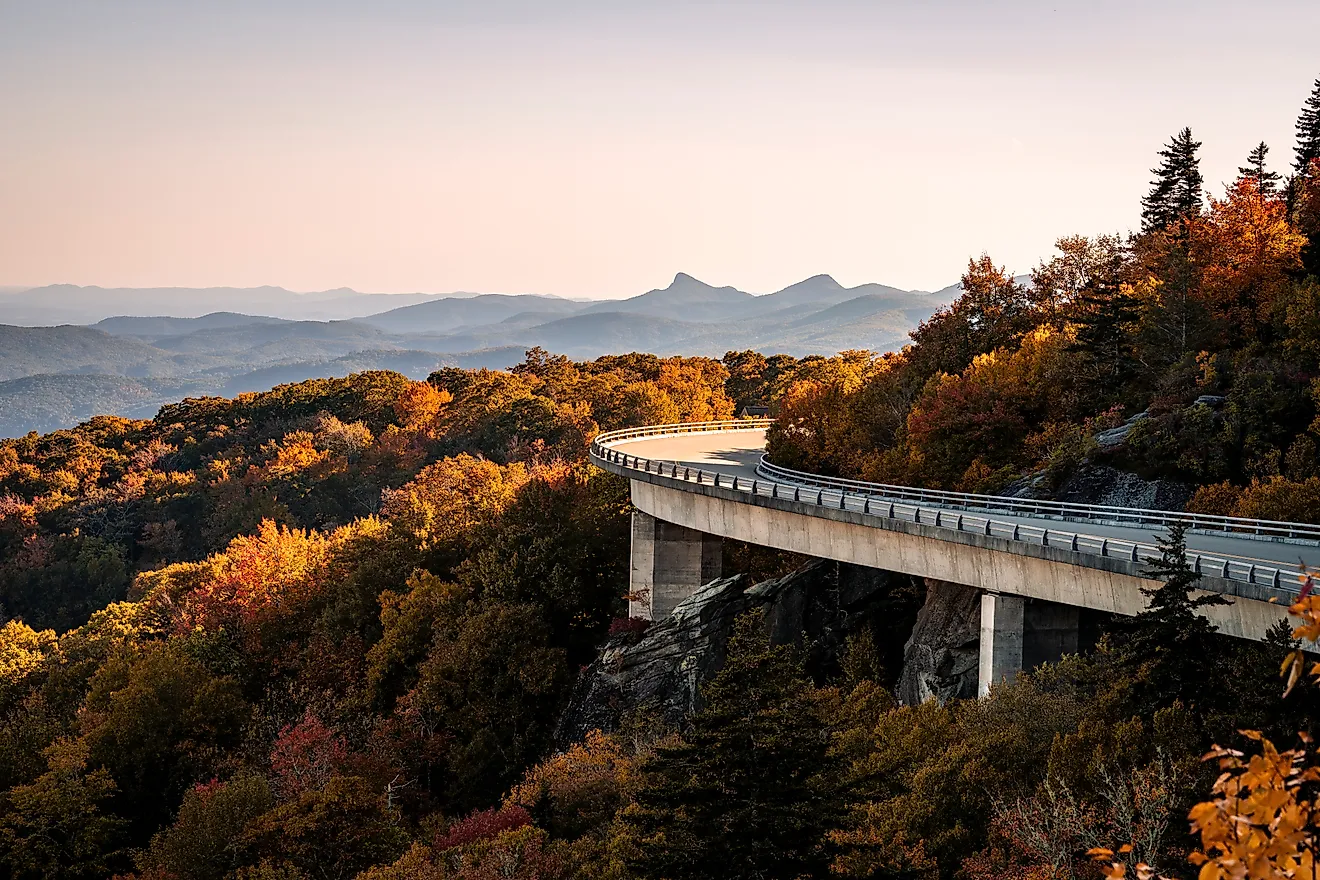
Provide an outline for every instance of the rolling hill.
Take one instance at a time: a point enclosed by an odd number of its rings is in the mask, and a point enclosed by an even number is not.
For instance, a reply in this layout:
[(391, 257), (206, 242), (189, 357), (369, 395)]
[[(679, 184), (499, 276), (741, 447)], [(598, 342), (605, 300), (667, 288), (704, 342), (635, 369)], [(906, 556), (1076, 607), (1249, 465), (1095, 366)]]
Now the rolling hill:
[(398, 333), (451, 333), (466, 327), (479, 326), (503, 322), (520, 315), (544, 315), (549, 319), (581, 311), (586, 304), (549, 297), (526, 295), (487, 294), (466, 298), (446, 298), (405, 306), (362, 318), (360, 322), (385, 330)]
[[(721, 357), (726, 351), (750, 348), (799, 356), (858, 348), (885, 351), (901, 346), (914, 326), (958, 294), (956, 286), (930, 294), (874, 284), (846, 288), (829, 275), (817, 275), (764, 296), (709, 284), (679, 272), (670, 284), (627, 299), (590, 302), (535, 295), (373, 295), (340, 290), (298, 295), (279, 288), (183, 290), (108, 290), (62, 285), (0, 295), (0, 317), (31, 308), (94, 315), (91, 326), (0, 326), (0, 437), (68, 426), (97, 413), (150, 416), (157, 406), (186, 395), (243, 393), (319, 376), (386, 368), (420, 379), (440, 365), (504, 368), (520, 361), (526, 348), (537, 346), (579, 359), (629, 351)], [(320, 309), (337, 319), (307, 320), (304, 313)]]

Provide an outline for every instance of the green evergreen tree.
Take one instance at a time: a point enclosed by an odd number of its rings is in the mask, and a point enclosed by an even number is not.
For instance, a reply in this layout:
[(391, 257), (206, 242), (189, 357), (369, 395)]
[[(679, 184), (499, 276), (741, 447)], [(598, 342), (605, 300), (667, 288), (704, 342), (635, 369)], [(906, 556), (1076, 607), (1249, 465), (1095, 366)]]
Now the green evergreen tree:
[(1296, 123), (1296, 155), (1294, 170), (1298, 176), (1304, 176), (1308, 173), (1311, 162), (1320, 157), (1320, 79), (1316, 79), (1312, 93), (1305, 103)]
[(1200, 171), (1197, 152), (1203, 144), (1194, 140), (1190, 128), (1186, 127), (1172, 138), (1166, 147), (1158, 152), (1163, 162), (1151, 172), (1155, 175), (1151, 190), (1142, 202), (1142, 233), (1162, 230), (1182, 219), (1199, 215), (1203, 204), (1203, 177)]
[(1248, 179), (1255, 182), (1260, 193), (1265, 196), (1273, 196), (1278, 190), (1278, 186), (1281, 176), (1276, 172), (1269, 171), (1267, 167), (1267, 156), (1270, 149), (1266, 143), (1262, 142), (1249, 154), (1246, 166), (1238, 167), (1239, 179)]
[(1140, 319), (1140, 306), (1136, 298), (1119, 286), (1104, 281), (1086, 285), (1071, 305), (1070, 317), (1077, 327), (1075, 338), (1068, 350), (1088, 355), (1089, 363), (1082, 368), (1090, 370), (1087, 378), (1094, 380), (1100, 387), (1120, 393), (1125, 384), (1135, 373), (1139, 365), (1134, 348), (1134, 330)]
[(820, 694), (805, 677), (801, 653), (792, 647), (770, 645), (758, 614), (747, 614), (737, 622), (724, 668), (701, 690), (705, 705), (693, 716), (690, 729), (678, 741), (661, 746), (642, 767), (642, 781), (634, 803), (625, 812), (631, 877), (673, 880), (728, 880), (742, 877), (764, 880), (827, 876), (828, 856), (823, 839), (837, 810), (831, 784), (838, 776), (830, 748), (832, 731), (822, 716)]
[(1120, 625), (1117, 658), (1133, 688), (1134, 709), (1141, 715), (1180, 701), (1203, 718), (1220, 698), (1215, 692), (1223, 683), (1214, 672), (1218, 643), (1217, 628), (1198, 611), (1206, 607), (1231, 604), (1221, 594), (1192, 595), (1201, 577), (1187, 557), (1184, 524), (1174, 524), (1167, 535), (1159, 539), (1160, 558), (1148, 558), (1146, 573), (1164, 582), (1157, 588), (1141, 590), (1148, 599), (1147, 609)]

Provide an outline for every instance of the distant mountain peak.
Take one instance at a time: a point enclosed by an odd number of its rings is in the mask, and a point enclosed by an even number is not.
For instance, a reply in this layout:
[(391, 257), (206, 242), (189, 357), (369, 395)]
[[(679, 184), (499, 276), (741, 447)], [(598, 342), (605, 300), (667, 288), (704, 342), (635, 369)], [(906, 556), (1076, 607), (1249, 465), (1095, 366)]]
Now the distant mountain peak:
[(701, 280), (685, 272), (677, 272), (673, 280), (666, 290), (672, 290), (677, 288), (690, 287), (694, 286), (700, 288), (714, 290), (729, 290), (733, 289), (731, 286), (717, 287)]
[(810, 277), (805, 281), (831, 286), (837, 289), (844, 289), (842, 285), (828, 273), (822, 273)]
[(840, 291), (845, 289), (840, 283), (829, 274), (824, 273), (815, 275), (789, 286), (784, 290), (792, 290), (810, 287), (817, 291)]

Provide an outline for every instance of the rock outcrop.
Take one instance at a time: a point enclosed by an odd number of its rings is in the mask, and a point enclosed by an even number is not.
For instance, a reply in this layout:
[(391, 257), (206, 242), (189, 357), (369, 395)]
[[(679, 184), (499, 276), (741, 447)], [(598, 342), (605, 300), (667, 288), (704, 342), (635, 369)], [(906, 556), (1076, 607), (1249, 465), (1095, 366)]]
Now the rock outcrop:
[(1140, 422), (1150, 418), (1149, 413), (1144, 411), (1131, 416), (1122, 424), (1113, 428), (1097, 432), (1093, 437), (1102, 451), (1112, 451), (1123, 445), (1133, 428)]
[[(1043, 470), (1021, 477), (1006, 486), (998, 493), (1010, 497), (1125, 507), (1166, 510), (1183, 510), (1194, 491), (1194, 487), (1176, 481), (1160, 479), (1148, 480), (1132, 473), (1090, 460), (1082, 463), (1058, 485), (1049, 473)], [(1093, 437), (1102, 456), (1116, 452), (1126, 443), (1128, 435), (1136, 425), (1150, 418), (1149, 412), (1141, 412), (1127, 419), (1122, 425), (1096, 433)], [(1223, 405), (1224, 398), (1211, 395), (1204, 395), (1195, 402), (1213, 408)]]
[(819, 559), (784, 577), (751, 586), (743, 574), (710, 582), (678, 605), (669, 617), (652, 625), (640, 635), (622, 633), (610, 639), (595, 662), (584, 670), (556, 730), (556, 744), (562, 748), (580, 740), (593, 730), (615, 731), (626, 714), (641, 709), (658, 712), (669, 724), (680, 725), (699, 705), (699, 687), (721, 667), (735, 618), (748, 611), (761, 609), (772, 643), (804, 642), (809, 646), (808, 663), (818, 669), (837, 665), (849, 634), (872, 623), (886, 608), (886, 590), (897, 576), (882, 571)]
[(1065, 480), (1054, 493), (1055, 500), (1069, 502), (1161, 510), (1183, 510), (1194, 489), (1186, 484), (1165, 479), (1146, 480), (1135, 474), (1104, 465), (1083, 465)]
[(897, 699), (903, 704), (916, 705), (931, 699), (944, 703), (956, 698), (973, 698), (977, 696), (979, 655), (980, 591), (975, 588), (949, 582), (926, 579), (927, 596), (904, 650), (904, 663), (897, 687)]

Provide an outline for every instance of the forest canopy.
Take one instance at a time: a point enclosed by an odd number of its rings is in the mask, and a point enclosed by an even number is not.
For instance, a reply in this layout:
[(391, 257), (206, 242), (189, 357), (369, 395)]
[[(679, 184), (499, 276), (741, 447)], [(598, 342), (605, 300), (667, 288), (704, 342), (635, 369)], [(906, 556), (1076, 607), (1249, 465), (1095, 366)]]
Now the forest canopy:
[[(771, 408), (770, 452), (780, 463), (831, 474), (966, 490), (1053, 492), (1089, 463), (1188, 485), (1191, 509), (1316, 522), (1320, 503), (1320, 81), (1300, 120), (1292, 173), (1275, 175), (1260, 144), (1224, 192), (1206, 197), (1193, 132), (1181, 129), (1162, 150), (1136, 235), (1066, 236), (1023, 284), (987, 255), (970, 260), (959, 299), (921, 325), (901, 352), (796, 358), (741, 350), (715, 359), (626, 354), (577, 363), (535, 348), (511, 371), (441, 369), (422, 382), (384, 371), (302, 382), (233, 398), (187, 398), (146, 421), (101, 416), (72, 429), (0, 442), (0, 863), (9, 878), (175, 880), (421, 880), (834, 877), (969, 880), (1101, 877), (1086, 851), (1104, 847), (1177, 878), (1194, 875), (1186, 857), (1199, 846), (1184, 818), (1217, 776), (1200, 758), (1213, 744), (1244, 745), (1243, 728), (1277, 739), (1316, 732), (1316, 689), (1300, 685), (1284, 698), (1276, 674), (1297, 644), (1285, 628), (1262, 645), (1224, 639), (1203, 617), (1177, 533), (1167, 540), (1145, 613), (1108, 624), (1094, 651), (1034, 670), (982, 699), (899, 707), (876, 630), (853, 632), (838, 669), (813, 668), (807, 644), (772, 640), (756, 614), (740, 618), (693, 715), (676, 728), (638, 711), (619, 728), (554, 749), (554, 726), (580, 675), (610, 636), (635, 632), (625, 613), (629, 506), (625, 482), (588, 465), (587, 446), (601, 429), (729, 418), (748, 405)], [(1261, 791), (1276, 804), (1295, 804), (1299, 785)]]

